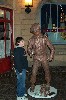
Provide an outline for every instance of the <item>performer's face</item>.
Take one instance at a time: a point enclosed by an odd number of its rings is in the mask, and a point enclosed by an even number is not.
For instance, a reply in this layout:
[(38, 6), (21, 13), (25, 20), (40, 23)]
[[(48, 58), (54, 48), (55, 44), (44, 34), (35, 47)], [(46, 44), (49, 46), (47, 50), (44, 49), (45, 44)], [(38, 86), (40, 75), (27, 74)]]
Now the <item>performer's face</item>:
[(40, 33), (40, 25), (37, 25), (37, 27), (35, 27), (34, 32), (35, 35), (39, 35)]

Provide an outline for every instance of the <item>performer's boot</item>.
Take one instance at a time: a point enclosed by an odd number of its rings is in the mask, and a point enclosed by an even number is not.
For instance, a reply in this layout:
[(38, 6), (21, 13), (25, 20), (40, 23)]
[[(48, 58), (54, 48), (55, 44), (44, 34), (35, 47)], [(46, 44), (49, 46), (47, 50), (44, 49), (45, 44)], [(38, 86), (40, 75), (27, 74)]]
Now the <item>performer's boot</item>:
[(42, 95), (43, 91), (43, 85), (42, 83), (40, 90), (40, 94)]
[(46, 77), (46, 83), (47, 81), (46, 85), (46, 89), (48, 95), (50, 92), (50, 81), (49, 77)]
[(46, 86), (47, 96), (50, 92), (50, 84), (47, 84)]
[(34, 92), (35, 87), (36, 77), (32, 76), (31, 77), (31, 81), (30, 79), (31, 85), (30, 91)]
[(44, 93), (45, 98), (47, 96), (46, 91), (46, 84), (42, 84), (41, 87), (40, 92), (42, 96), (42, 93)]
[(30, 92), (34, 92), (35, 86), (36, 85), (32, 84), (30, 90)]

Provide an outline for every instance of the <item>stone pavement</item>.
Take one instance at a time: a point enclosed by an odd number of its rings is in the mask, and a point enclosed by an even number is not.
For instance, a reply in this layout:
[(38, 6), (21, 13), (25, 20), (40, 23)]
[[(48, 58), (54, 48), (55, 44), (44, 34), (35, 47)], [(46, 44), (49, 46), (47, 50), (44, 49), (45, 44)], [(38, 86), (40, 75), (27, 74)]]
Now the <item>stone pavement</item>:
[[(58, 89), (58, 93), (57, 94), (54, 98), (48, 99), (40, 99), (32, 98), (32, 97), (28, 95), (28, 100), (66, 100), (66, 67), (62, 66), (51, 67), (50, 65), (51, 77), (52, 75), (51, 80), (51, 86), (52, 86)], [(12, 71), (2, 74), (0, 74), (0, 100), (17, 100), (16, 97), (16, 76), (14, 70), (10, 70)], [(44, 83), (45, 80), (43, 79), (44, 75), (44, 73), (43, 69), (39, 69), (38, 71), (36, 84), (40, 84)], [(28, 68), (28, 71), (26, 80), (26, 84), (27, 90), (30, 86), (30, 78), (32, 70), (32, 68)]]

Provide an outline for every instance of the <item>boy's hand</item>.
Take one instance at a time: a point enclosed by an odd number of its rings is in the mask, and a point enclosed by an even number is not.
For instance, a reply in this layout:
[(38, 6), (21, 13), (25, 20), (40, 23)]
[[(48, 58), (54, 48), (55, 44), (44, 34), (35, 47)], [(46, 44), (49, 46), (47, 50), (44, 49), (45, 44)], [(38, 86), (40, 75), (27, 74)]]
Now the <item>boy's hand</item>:
[(27, 73), (30, 71), (26, 70)]

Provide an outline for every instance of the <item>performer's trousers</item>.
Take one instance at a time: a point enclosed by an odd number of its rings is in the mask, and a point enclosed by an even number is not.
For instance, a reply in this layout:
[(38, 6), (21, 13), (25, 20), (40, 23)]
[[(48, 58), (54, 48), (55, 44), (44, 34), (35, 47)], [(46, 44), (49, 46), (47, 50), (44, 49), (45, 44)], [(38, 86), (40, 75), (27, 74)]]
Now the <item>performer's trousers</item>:
[[(51, 78), (49, 68), (48, 61), (46, 60), (47, 61), (43, 61), (35, 60), (33, 64), (33, 68), (32, 72), (31, 79), (30, 81), (32, 85), (34, 85), (36, 81), (36, 77), (39, 65), (41, 64), (45, 72), (45, 77), (44, 78), (46, 81), (48, 86), (49, 84), (50, 86), (50, 82)], [(41, 73), (42, 73), (42, 72), (41, 71)]]

